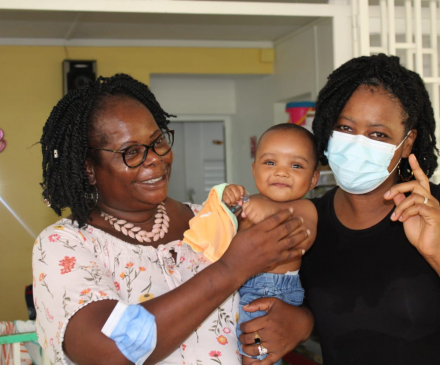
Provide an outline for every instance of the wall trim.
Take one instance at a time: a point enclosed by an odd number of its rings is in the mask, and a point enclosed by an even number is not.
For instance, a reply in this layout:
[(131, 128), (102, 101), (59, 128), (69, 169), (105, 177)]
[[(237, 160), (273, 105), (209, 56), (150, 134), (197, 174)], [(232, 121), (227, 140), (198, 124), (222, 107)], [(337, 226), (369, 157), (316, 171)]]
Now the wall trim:
[(51, 46), (74, 47), (162, 47), (199, 48), (248, 48), (257, 49), (261, 48), (266, 49), (266, 48), (273, 49), (275, 45), (270, 41), (232, 41), (210, 40), (152, 40), (130, 39), (84, 39), (66, 40), (62, 38), (1, 38), (0, 36), (0, 45), (35, 46)]

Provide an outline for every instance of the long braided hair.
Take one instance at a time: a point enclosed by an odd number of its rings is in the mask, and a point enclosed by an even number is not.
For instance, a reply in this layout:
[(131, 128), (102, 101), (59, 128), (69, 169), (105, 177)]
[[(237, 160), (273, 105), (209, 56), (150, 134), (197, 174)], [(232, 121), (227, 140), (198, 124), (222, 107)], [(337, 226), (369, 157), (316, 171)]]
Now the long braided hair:
[(85, 226), (90, 214), (92, 195), (95, 189), (89, 184), (85, 166), (86, 158), (90, 158), (96, 163), (100, 164), (99, 155), (95, 151), (88, 148), (90, 140), (98, 140), (102, 142), (104, 137), (93, 127), (99, 114), (106, 106), (106, 102), (111, 98), (117, 96), (134, 98), (143, 104), (152, 114), (159, 128), (163, 130), (167, 128), (171, 115), (166, 113), (161, 107), (147, 85), (140, 82), (125, 74), (117, 74), (111, 77), (100, 77), (94, 82), (89, 82), (84, 89), (71, 91), (62, 98), (53, 109), (43, 129), (43, 133), (40, 140), (43, 158), (43, 181), (40, 185), (43, 189), (43, 198), (50, 203), (50, 206), (59, 216), (64, 208), (70, 208), (73, 218), (81, 227)]
[[(345, 105), (355, 90), (361, 85), (371, 86), (381, 88), (389, 95), (399, 101), (404, 111), (403, 120), (406, 132), (412, 129), (417, 129), (417, 136), (412, 149), (422, 169), (428, 177), (431, 177), (437, 167), (438, 150), (436, 146), (435, 127), (435, 120), (433, 110), (427, 90), (420, 76), (400, 65), (398, 57), (381, 54), (370, 56), (364, 56), (352, 59), (341, 66), (330, 75), (326, 84), (317, 97), (315, 117), (312, 128), (318, 145), (318, 155), (321, 163), (326, 166), (329, 162), (324, 154), (335, 123)], [(401, 178), (406, 179), (411, 179), (411, 170), (407, 159), (402, 159), (400, 164)]]

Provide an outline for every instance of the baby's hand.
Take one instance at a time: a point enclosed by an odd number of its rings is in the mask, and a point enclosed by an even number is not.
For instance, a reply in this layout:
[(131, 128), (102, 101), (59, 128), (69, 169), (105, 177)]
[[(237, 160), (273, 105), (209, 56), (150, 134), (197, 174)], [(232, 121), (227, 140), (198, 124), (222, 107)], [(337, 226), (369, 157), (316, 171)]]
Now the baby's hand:
[(252, 197), (249, 201), (243, 204), (243, 210), (241, 214), (242, 218), (246, 218), (254, 224), (256, 224), (262, 221), (268, 217), (276, 213), (282, 209), (277, 204), (266, 199), (258, 197)]
[(241, 206), (243, 203), (243, 198), (246, 192), (244, 187), (239, 185), (238, 185), (231, 184), (226, 186), (223, 192), (222, 200), (224, 201), (226, 205), (231, 206), (235, 205), (237, 204)]

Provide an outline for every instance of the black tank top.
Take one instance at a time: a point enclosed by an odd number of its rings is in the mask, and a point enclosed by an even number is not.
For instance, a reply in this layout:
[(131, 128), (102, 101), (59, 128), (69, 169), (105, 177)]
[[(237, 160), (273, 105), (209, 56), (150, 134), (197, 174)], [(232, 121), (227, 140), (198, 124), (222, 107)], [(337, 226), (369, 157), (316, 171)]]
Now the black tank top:
[[(440, 365), (440, 279), (437, 274), (406, 238), (402, 223), (389, 220), (391, 213), (375, 226), (362, 230), (351, 230), (341, 224), (335, 214), (333, 202), (337, 187), (321, 197), (313, 200), (318, 212), (318, 223), (317, 238), (311, 249), (304, 256), (300, 274), (305, 291), (306, 302), (315, 316), (315, 331), (320, 340), (325, 365), (363, 364), (368, 365), (390, 364), (427, 365)], [(431, 194), (440, 200), (440, 187), (431, 183)]]

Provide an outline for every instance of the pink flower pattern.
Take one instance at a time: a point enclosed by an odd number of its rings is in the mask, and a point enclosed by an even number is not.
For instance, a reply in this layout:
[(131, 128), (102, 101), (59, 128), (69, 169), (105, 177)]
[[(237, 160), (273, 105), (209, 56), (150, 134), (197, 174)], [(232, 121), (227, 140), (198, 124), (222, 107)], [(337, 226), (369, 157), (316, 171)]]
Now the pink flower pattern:
[(65, 256), (64, 259), (60, 260), (58, 265), (63, 267), (61, 270), (61, 274), (65, 274), (71, 272), (71, 271), (74, 267), (76, 262), (76, 258), (75, 257), (71, 257)]
[[(157, 249), (151, 246), (140, 246), (131, 245), (90, 226), (81, 229), (71, 223), (70, 219), (63, 219), (39, 234), (33, 249), (34, 294), (39, 322), (37, 329), (40, 341), (43, 345), (53, 365), (60, 365), (66, 361), (62, 347), (62, 336), (72, 314), (89, 303), (99, 300), (122, 300), (129, 304), (138, 304), (146, 296), (157, 297), (168, 292), (177, 285), (188, 280), (210, 264), (201, 254), (195, 253), (181, 240), (174, 241)], [(235, 334), (235, 324), (231, 325), (230, 321), (238, 312), (238, 294), (230, 298), (208, 317), (174, 354), (170, 355), (169, 362), (184, 364), (197, 364), (238, 365), (242, 363), (237, 352), (237, 340)], [(171, 249), (176, 251), (177, 257), (175, 262), (170, 253)]]
[(219, 351), (211, 351), (210, 350), (209, 355), (212, 359), (211, 360), (219, 364), (223, 364), (222, 363), (220, 359), (220, 356), (223, 354)]
[(58, 242), (56, 241), (60, 240), (61, 236), (58, 234), (53, 234), (48, 237), (48, 238), (50, 242)]

